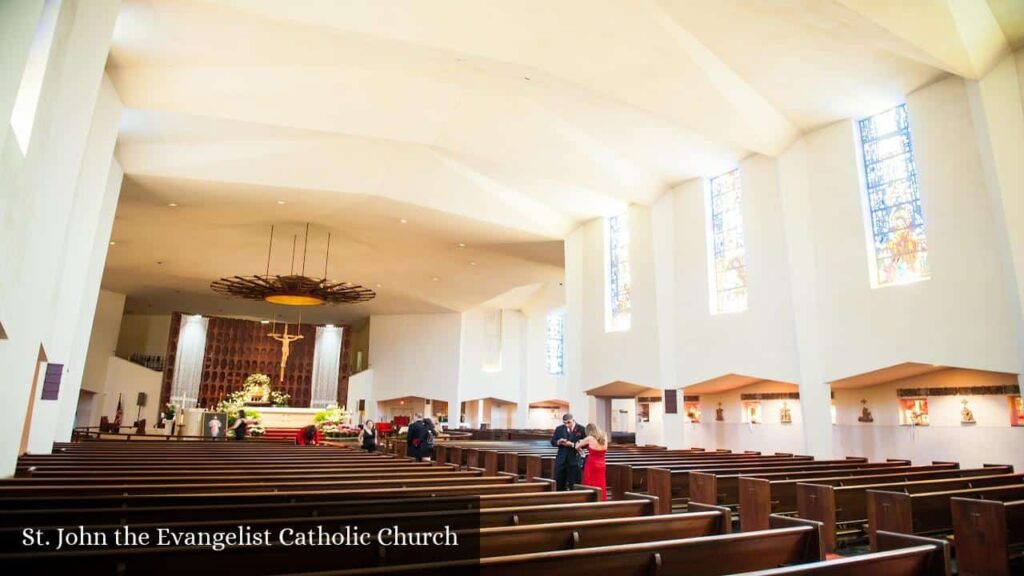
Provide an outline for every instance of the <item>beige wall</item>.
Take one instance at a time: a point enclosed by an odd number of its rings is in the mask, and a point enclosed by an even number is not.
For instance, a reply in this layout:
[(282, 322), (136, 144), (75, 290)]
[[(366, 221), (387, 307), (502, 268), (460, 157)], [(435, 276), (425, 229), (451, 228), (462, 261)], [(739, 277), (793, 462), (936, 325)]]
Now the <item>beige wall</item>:
[(171, 315), (155, 315), (125, 314), (122, 320), (116, 350), (116, 355), (127, 360), (132, 354), (136, 354), (166, 357), (171, 321)]
[[(353, 373), (362, 370), (366, 370), (369, 366), (370, 323), (368, 318), (361, 322), (354, 324), (351, 328), (349, 355), (349, 364)], [(362, 352), (362, 367), (357, 366), (357, 359), (359, 352)]]

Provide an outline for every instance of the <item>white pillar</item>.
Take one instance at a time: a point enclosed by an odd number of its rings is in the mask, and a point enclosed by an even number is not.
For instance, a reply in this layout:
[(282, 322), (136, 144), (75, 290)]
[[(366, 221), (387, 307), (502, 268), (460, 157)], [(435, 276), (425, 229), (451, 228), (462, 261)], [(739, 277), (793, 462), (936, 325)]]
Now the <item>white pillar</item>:
[[(33, 451), (45, 450), (55, 441), (70, 441), (98, 295), (123, 175), (113, 155), (122, 105), (109, 79), (104, 76), (79, 180), (65, 248), (64, 264), (60, 273), (58, 301), (50, 356), (65, 359), (65, 373), (56, 411), (49, 401), (37, 402), (29, 448)], [(44, 425), (45, 420), (39, 412), (41, 407), (55, 412), (56, 426)]]
[(819, 458), (831, 457), (833, 450), (832, 429), (830, 413), (831, 398), (830, 387), (825, 381), (822, 362), (821, 333), (818, 323), (818, 293), (813, 232), (812, 195), (807, 176), (809, 167), (804, 141), (798, 141), (779, 158), (779, 180), (786, 234), (786, 247), (788, 257), (800, 373), (799, 388), (803, 423), (805, 452)]
[[(0, 361), (9, 385), (0, 387), (0, 476), (12, 473), (20, 444), (39, 347), (46, 349), (49, 361), (67, 365), (71, 347), (65, 345), (62, 358), (48, 351), (61, 352), (53, 336), (58, 330), (75, 331), (74, 326), (58, 326), (59, 285), (72, 223), (71, 216), (83, 167), (101, 83), (119, 4), (116, 0), (65, 0), (61, 5), (27, 154), (23, 154), (15, 138), (5, 138), (0, 153), (0, 220), (10, 224), (0, 229), (0, 257), (5, 263), (5, 275), (19, 281), (0, 285), (0, 318), (9, 339), (0, 349)], [(0, 76), (0, 104), (9, 116), (8, 99), (11, 87), (8, 76)], [(0, 28), (6, 29), (9, 23), (0, 18)], [(0, 15), (8, 11), (7, 2)]]
[[(973, 122), (978, 136), (980, 158), (984, 169), (995, 219), (1000, 225), (994, 230), (1000, 242), (1006, 280), (1010, 293), (1016, 296), (1010, 306), (1015, 311), (1014, 320), (1019, 350), (1024, 350), (1024, 231), (1024, 85), (1021, 81), (1022, 71), (1018, 66), (1024, 63), (1024, 49), (1017, 54), (1009, 54), (979, 81), (966, 81)], [(1024, 354), (1022, 354), (1018, 380), (1024, 386)]]

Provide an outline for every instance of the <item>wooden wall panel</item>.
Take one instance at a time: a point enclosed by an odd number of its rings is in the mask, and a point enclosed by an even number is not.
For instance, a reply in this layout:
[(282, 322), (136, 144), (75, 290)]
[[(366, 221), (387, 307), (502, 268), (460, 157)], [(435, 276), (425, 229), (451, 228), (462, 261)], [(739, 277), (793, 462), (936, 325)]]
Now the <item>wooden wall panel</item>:
[[(198, 407), (212, 408), (223, 398), (235, 391), (242, 389), (245, 378), (252, 373), (264, 373), (271, 377), (271, 389), (292, 395), (289, 406), (306, 407), (310, 403), (316, 325), (303, 325), (300, 332), (305, 338), (292, 342), (283, 382), (279, 381), (279, 368), (281, 356), (281, 343), (267, 335), (273, 331), (279, 334), (283, 326), (263, 324), (257, 321), (209, 317), (202, 381), (199, 394)], [(161, 403), (166, 403), (169, 399), (181, 314), (176, 312), (172, 317), (172, 326), (168, 349)], [(344, 326), (338, 389), (339, 404), (345, 404), (350, 372), (347, 350), (350, 343), (350, 326)], [(296, 327), (293, 323), (289, 328), (289, 334), (296, 334)]]

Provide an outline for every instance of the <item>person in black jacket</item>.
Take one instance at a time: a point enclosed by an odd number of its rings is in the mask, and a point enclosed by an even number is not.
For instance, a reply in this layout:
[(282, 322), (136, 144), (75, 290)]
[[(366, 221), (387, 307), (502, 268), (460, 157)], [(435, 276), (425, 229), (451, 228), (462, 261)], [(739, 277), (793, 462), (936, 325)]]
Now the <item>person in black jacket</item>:
[(422, 420), (422, 415), (417, 413), (414, 417), (407, 430), (407, 456), (413, 458), (419, 461), (422, 459), (422, 451), (421, 446), (425, 430)]
[(556, 428), (550, 442), (552, 446), (558, 447), (554, 470), (557, 491), (571, 490), (580, 479), (580, 463), (575, 444), (587, 436), (584, 427), (576, 423), (572, 414), (568, 413), (562, 416), (563, 425)]

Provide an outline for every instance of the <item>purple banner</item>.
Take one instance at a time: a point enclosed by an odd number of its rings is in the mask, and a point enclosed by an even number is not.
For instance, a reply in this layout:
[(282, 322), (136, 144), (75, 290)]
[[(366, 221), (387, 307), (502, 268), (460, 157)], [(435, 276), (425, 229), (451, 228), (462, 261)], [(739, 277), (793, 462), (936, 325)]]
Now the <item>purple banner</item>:
[(58, 399), (63, 369), (63, 364), (48, 363), (46, 367), (41, 398), (43, 400), (56, 400)]

